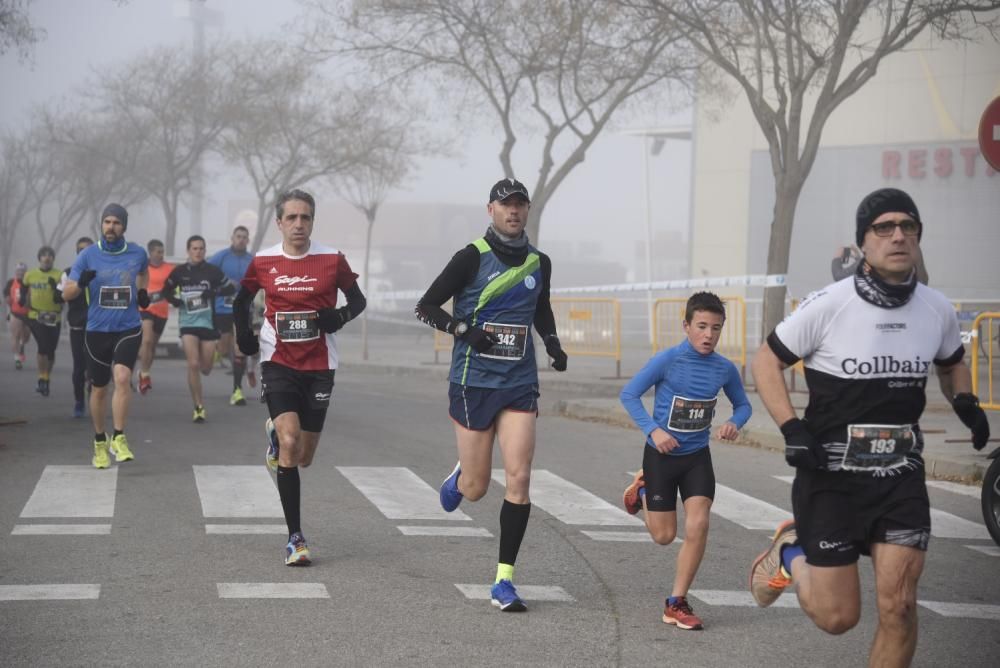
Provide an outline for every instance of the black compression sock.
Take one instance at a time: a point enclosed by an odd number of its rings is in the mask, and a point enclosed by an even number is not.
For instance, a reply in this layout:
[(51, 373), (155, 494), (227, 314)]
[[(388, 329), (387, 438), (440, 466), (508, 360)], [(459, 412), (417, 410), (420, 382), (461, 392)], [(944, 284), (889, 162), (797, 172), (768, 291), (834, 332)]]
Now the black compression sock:
[(121, 430), (115, 429), (113, 433), (113, 438), (123, 434), (123, 431)]
[(245, 371), (246, 365), (245, 357), (238, 357), (234, 356), (232, 360), (233, 382), (234, 389), (240, 389)]
[(502, 505), (500, 513), (500, 536), (499, 563), (514, 565), (525, 533), (530, 512), (531, 504), (515, 504), (505, 499)]
[(297, 467), (283, 467), (279, 465), (277, 469), (277, 486), (289, 534), (290, 535), (301, 531), (300, 520), (300, 482), (299, 471)]
[(106, 441), (107, 437), (105, 433), (95, 433), (95, 441), (101, 442), (102, 441)]

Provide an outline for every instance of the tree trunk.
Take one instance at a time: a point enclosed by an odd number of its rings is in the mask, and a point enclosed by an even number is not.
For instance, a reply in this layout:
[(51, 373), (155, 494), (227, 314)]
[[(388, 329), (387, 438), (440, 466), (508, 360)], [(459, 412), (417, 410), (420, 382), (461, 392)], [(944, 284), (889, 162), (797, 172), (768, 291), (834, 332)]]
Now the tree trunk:
[(258, 202), (258, 219), (252, 242), (251, 252), (255, 254), (260, 250), (267, 228), (267, 224), (265, 221), (267, 217), (268, 205), (264, 197), (259, 197)]
[(548, 199), (547, 193), (543, 192), (539, 193), (535, 193), (532, 197), (528, 220), (525, 230), (530, 242), (537, 247), (539, 243), (540, 225), (541, 218)]
[[(780, 177), (776, 185), (776, 199), (774, 207), (767, 262), (767, 275), (786, 275), (788, 270), (791, 238), (796, 207), (803, 183), (788, 183), (788, 177)], [(761, 342), (765, 339), (784, 316), (785, 298), (787, 290), (786, 284), (764, 288), (764, 293), (761, 326)]]

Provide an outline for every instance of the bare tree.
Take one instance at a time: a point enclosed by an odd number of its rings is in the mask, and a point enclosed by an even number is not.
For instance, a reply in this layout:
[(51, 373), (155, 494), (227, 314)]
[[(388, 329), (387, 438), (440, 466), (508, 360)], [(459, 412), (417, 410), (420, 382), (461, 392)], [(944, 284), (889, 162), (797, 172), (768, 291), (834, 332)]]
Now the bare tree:
[(34, 0), (0, 0), (0, 55), (4, 54), (12, 48), (17, 49), (19, 60), (24, 61), (30, 57), (35, 44), (46, 37), (46, 31), (34, 25), (30, 17), (30, 7)]
[[(365, 164), (337, 174), (333, 179), (335, 190), (365, 216), (367, 222), (362, 277), (362, 287), (365, 295), (369, 295), (370, 260), (373, 228), (380, 208), (391, 189), (401, 185), (412, 168), (414, 156), (427, 150), (417, 145), (404, 122), (389, 126), (372, 124), (365, 127), (365, 133), (371, 138), (364, 143), (378, 147)], [(368, 309), (362, 313), (362, 355), (364, 360), (368, 360)]]
[(103, 72), (97, 77), (90, 97), (98, 101), (102, 121), (111, 124), (125, 141), (138, 143), (140, 147), (132, 174), (145, 192), (160, 203), (166, 223), (165, 244), (168, 254), (174, 253), (179, 210), (183, 196), (191, 192), (193, 174), (202, 156), (207, 153), (230, 120), (240, 95), (222, 74), (222, 60), (217, 49), (209, 49), (203, 59), (193, 59), (188, 52), (175, 48), (161, 47), (133, 60), (123, 67)]
[(504, 176), (514, 177), (514, 147), (523, 136), (543, 136), (541, 153), (529, 162), (538, 167), (532, 190), (532, 207), (526, 231), (535, 239), (546, 204), (573, 169), (584, 161), (586, 153), (617, 111), (635, 97), (654, 88), (662, 93), (665, 84), (683, 81), (692, 70), (683, 52), (675, 48), (676, 34), (664, 28), (665, 23), (644, 21), (638, 12), (597, 0), (576, 0), (572, 2), (538, 2), (534, 0), (423, 0), (402, 3), (395, 0), (356, 0), (342, 13), (319, 0), (306, 0), (312, 11), (309, 47), (319, 54), (333, 55), (346, 52), (361, 58), (395, 82), (438, 83), (440, 95), (465, 113), (482, 130), (487, 109), (503, 139), (497, 156)]
[(19, 228), (31, 212), (32, 194), (29, 186), (33, 165), (24, 165), (25, 151), (23, 138), (7, 134), (0, 138), (0, 275), (5, 279), (9, 276), (8, 271), (15, 238)]
[[(873, 78), (883, 59), (901, 50), (927, 29), (933, 29), (943, 40), (965, 39), (982, 14), (1000, 8), (997, 0), (743, 0), (724, 2), (717, 0), (624, 0), (625, 4), (639, 9), (650, 18), (683, 32), (687, 41), (726, 77), (736, 82), (748, 101), (755, 118), (768, 143), (776, 190), (767, 263), (767, 274), (787, 273), (793, 222), (798, 199), (815, 160), (824, 126), (836, 108)], [(785, 285), (765, 289), (762, 331), (765, 336), (784, 316)], [(999, 19), (987, 16), (985, 26), (995, 30)]]
[(364, 129), (378, 109), (374, 101), (357, 95), (319, 77), (313, 62), (279, 42), (255, 42), (237, 47), (228, 56), (228, 76), (232, 85), (242, 92), (241, 104), (219, 139), (219, 151), (228, 163), (241, 166), (249, 178), (258, 201), (258, 223), (252, 239), (252, 250), (257, 252), (273, 219), (274, 206), (280, 194), (363, 164), (374, 147), (366, 144)]

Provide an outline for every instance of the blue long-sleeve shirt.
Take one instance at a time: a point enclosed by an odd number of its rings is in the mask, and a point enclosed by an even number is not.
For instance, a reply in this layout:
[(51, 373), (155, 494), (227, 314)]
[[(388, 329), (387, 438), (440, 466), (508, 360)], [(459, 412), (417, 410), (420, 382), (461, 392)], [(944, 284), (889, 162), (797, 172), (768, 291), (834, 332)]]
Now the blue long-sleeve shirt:
[[(636, 424), (647, 437), (647, 445), (655, 447), (648, 435), (657, 428), (664, 429), (679, 442), (679, 447), (670, 452), (673, 456), (689, 454), (708, 446), (712, 419), (719, 390), (723, 390), (733, 407), (733, 414), (729, 421), (739, 429), (750, 419), (752, 409), (742, 384), (739, 372), (732, 362), (714, 351), (706, 356), (694, 350), (686, 338), (681, 344), (655, 354), (625, 386), (620, 394), (620, 400)], [(641, 400), (642, 395), (650, 388), (655, 386), (653, 416), (649, 415)]]

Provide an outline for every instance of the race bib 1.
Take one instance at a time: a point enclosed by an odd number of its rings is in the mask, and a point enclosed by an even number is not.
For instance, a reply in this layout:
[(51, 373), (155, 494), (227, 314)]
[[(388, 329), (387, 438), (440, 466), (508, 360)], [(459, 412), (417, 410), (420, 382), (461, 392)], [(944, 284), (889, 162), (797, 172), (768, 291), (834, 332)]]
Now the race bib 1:
[(41, 324), (51, 327), (56, 327), (59, 323), (59, 313), (48, 311), (39, 311), (37, 319)]
[(212, 307), (208, 300), (204, 298), (203, 291), (199, 289), (198, 291), (192, 292), (182, 292), (182, 298), (185, 309), (189, 315), (205, 311)]
[(498, 339), (497, 343), (486, 352), (481, 354), (482, 357), (515, 361), (523, 358), (529, 333), (527, 325), (488, 323), (483, 324), (483, 330), (494, 335)]
[(668, 421), (668, 428), (673, 431), (680, 432), (694, 432), (701, 431), (710, 427), (713, 420), (717, 397), (709, 400), (691, 399), (675, 395), (672, 403)]
[(275, 328), (278, 340), (288, 343), (296, 343), (308, 341), (319, 338), (318, 315), (316, 311), (305, 311), (303, 312), (279, 312), (275, 314)]
[(126, 309), (130, 305), (132, 295), (131, 286), (101, 286), (98, 299), (98, 303), (100, 307), (110, 309)]
[(907, 455), (912, 451), (917, 441), (912, 425), (891, 425), (862, 424), (847, 426), (847, 442), (841, 466), (844, 470), (865, 471), (889, 470), (904, 465)]

